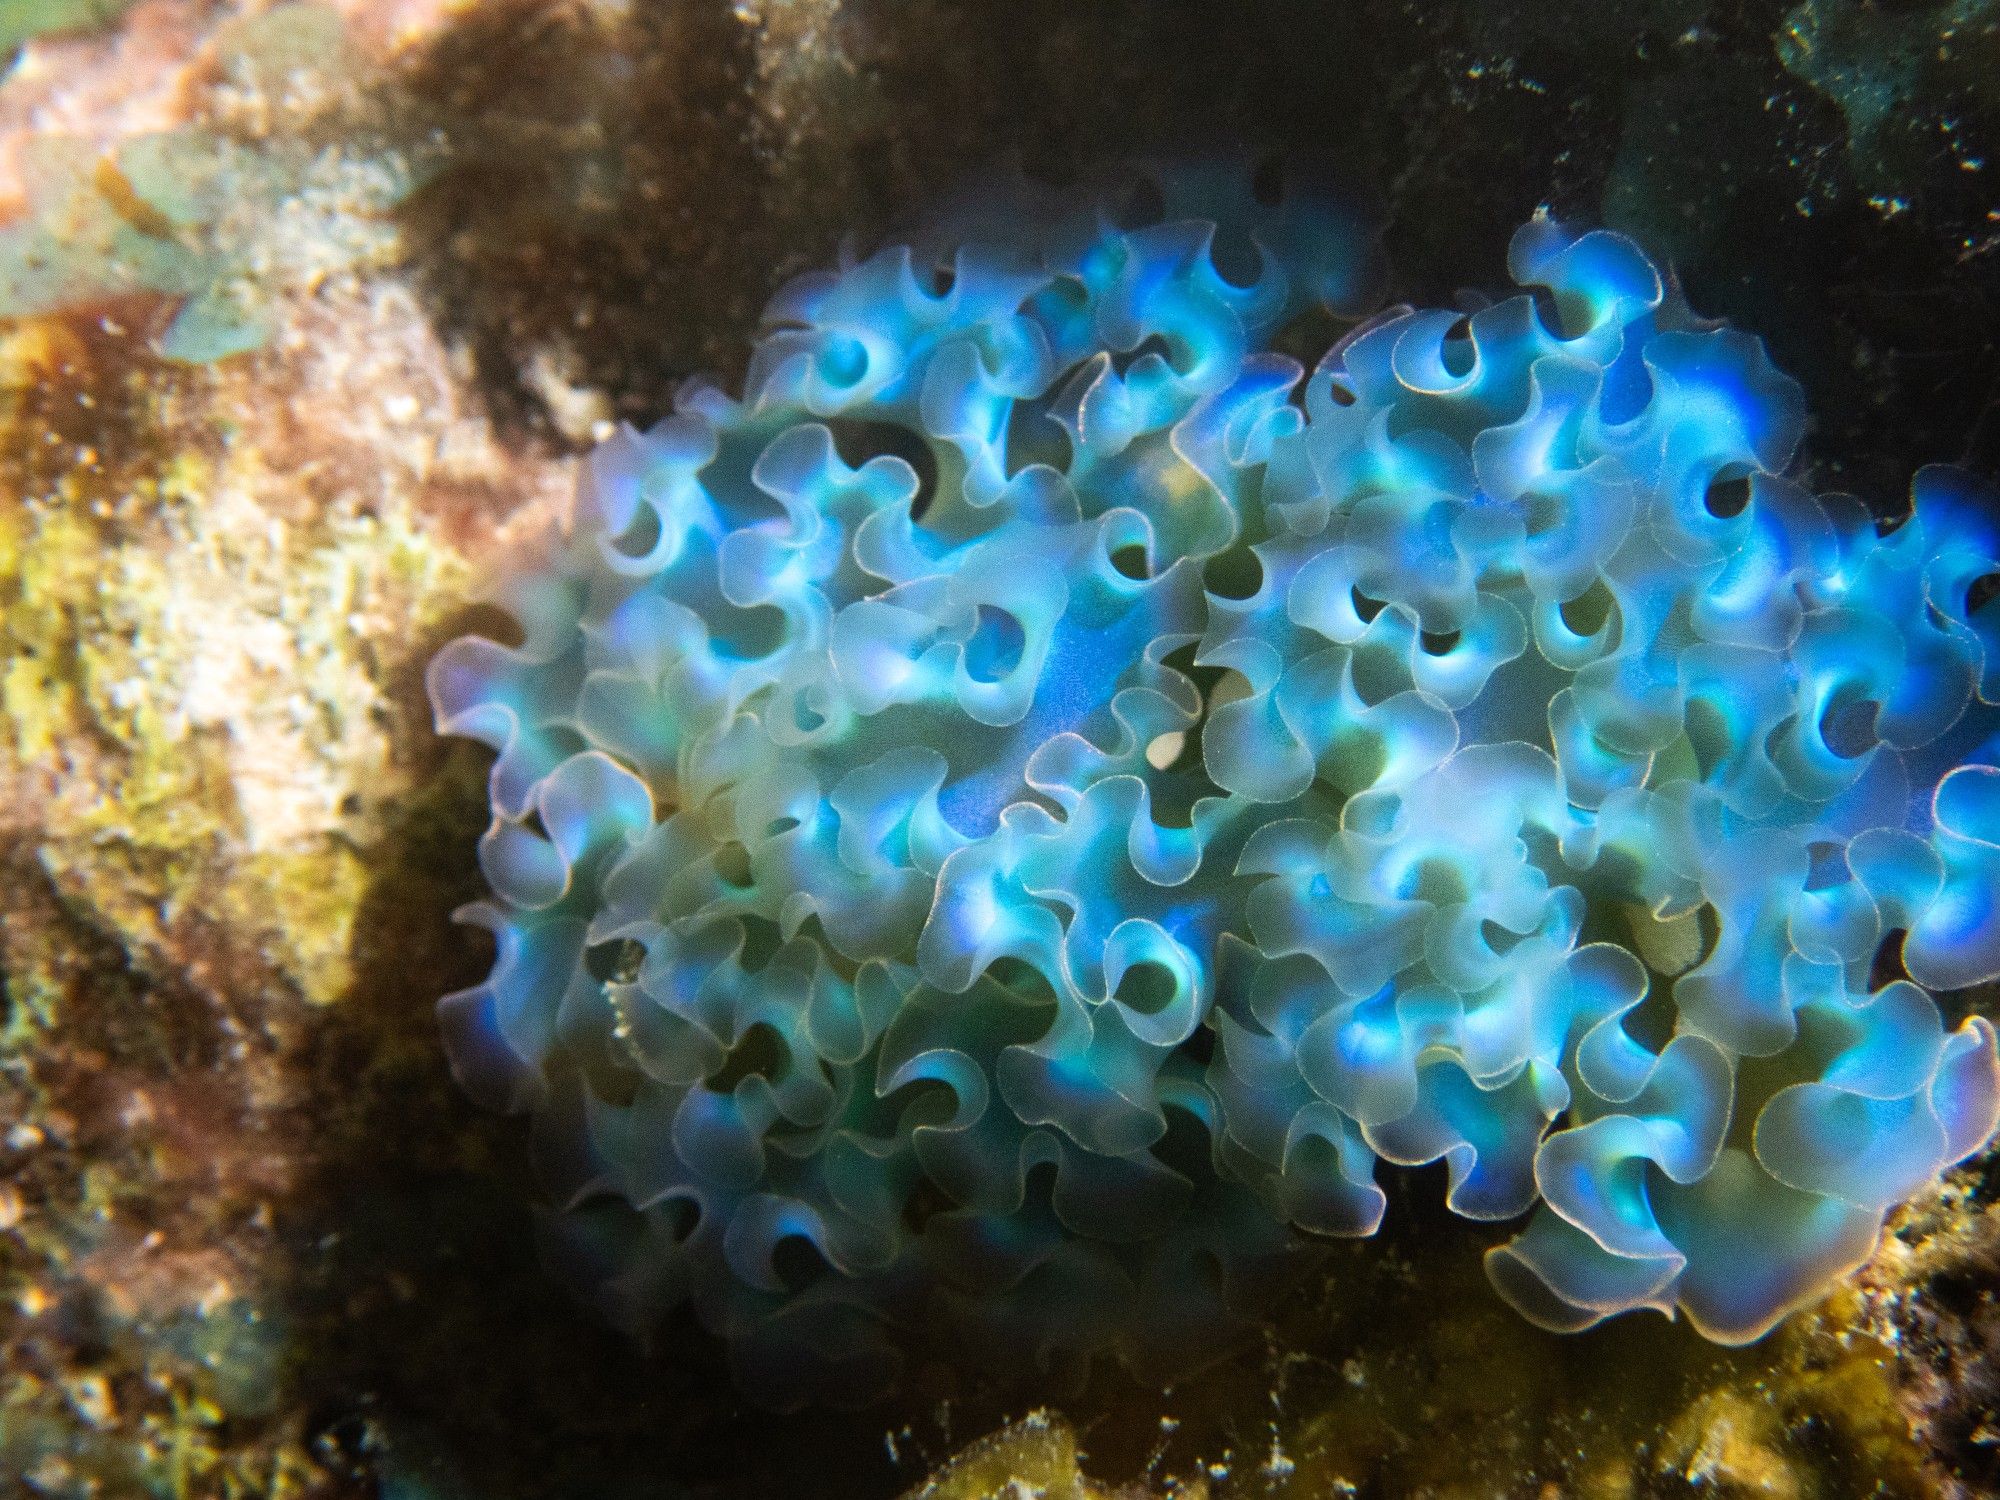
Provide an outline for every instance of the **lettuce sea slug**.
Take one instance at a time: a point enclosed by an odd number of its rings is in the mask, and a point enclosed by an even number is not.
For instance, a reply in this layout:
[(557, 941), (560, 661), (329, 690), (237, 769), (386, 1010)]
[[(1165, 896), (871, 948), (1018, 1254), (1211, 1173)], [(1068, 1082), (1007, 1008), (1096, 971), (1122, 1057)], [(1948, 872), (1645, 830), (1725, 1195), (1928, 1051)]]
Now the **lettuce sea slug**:
[(499, 945), (488, 980), (441, 1003), (454, 1068), (478, 1100), (532, 1114), (557, 1254), (606, 1313), (639, 1330), (688, 1303), (765, 1401), (864, 1397), (893, 1375), (900, 1328), (1030, 1366), (1106, 1352), (1163, 1372), (1232, 1331), (1270, 1272), (1316, 1236), (1371, 1234), (1385, 1212), (1377, 1165), (1444, 1162), (1455, 1213), (1520, 1225), (1486, 1260), (1497, 1291), (1537, 1324), (1573, 1330), (1639, 1307), (1682, 1313), (1713, 1340), (1750, 1341), (1869, 1255), (1887, 1209), (1989, 1139), (2000, 1104), (1994, 1027), (1977, 1016), (1949, 1030), (1933, 997), (2000, 974), (2000, 506), (1960, 471), (1923, 470), (1900, 525), (1783, 477), (1805, 421), (1801, 394), (1752, 336), (1700, 320), (1631, 240), (1531, 221), (1509, 256), (1521, 293), (1475, 309), (1375, 310), (1308, 370), (1286, 353), (1308, 308), (1367, 314), (1372, 250), (1350, 217), (1220, 171), (1166, 175), (1150, 215), (994, 207), (945, 248), (890, 248), (779, 293), (739, 397), (696, 383), (655, 429), (620, 431), (591, 456), (567, 550), (507, 587), (525, 641), (457, 640), (431, 666), (438, 725), (497, 751), (480, 861), (494, 897), (466, 911)]

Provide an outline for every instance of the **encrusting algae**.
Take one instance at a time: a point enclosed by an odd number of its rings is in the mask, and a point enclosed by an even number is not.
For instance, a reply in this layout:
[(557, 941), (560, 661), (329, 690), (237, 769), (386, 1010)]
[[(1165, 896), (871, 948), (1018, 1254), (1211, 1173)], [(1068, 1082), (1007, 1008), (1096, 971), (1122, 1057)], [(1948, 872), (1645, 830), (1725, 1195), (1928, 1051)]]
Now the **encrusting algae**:
[(347, 990), (385, 791), (400, 784), (397, 722), (385, 695), (405, 638), (456, 602), (466, 564), (411, 523), (406, 495), (357, 491), (318, 504), (242, 435), (213, 422), (239, 375), (171, 372), (101, 323), (51, 318), (20, 323), (7, 337), (0, 425), (9, 503), (0, 509), (1, 821), (9, 836), (2, 1117), (12, 1197), (1, 1274), (10, 1379), (0, 1422), (0, 1470), (31, 1475), (42, 1493), (288, 1494), (321, 1470), (298, 1447), (298, 1413), (262, 1432), (290, 1338), (273, 1278), (271, 1202), (296, 1188), (302, 1140), (267, 1133), (298, 1108), (301, 1018)]
[[(379, 715), (383, 642), (398, 642), (445, 606), (465, 567), (391, 504), (354, 492), (317, 507), (285, 494), (298, 479), (274, 472), (254, 446), (232, 438), (175, 447), (176, 434), (144, 420), (106, 452), (88, 443), (62, 444), (69, 466), (9, 466), (22, 499), (0, 515), (0, 634), (7, 659), (3, 693), (14, 765), (8, 779), (36, 797), (41, 862), (58, 885), (139, 947), (159, 948), (190, 919), (226, 927), (311, 998), (338, 994), (365, 872), (366, 820), (348, 800), (383, 777), (391, 748)], [(67, 398), (97, 406), (131, 398), (115, 384), (143, 377), (102, 368), (104, 337), (94, 350), (69, 327), (28, 324), (10, 337), (7, 398), (16, 428), (54, 435), (43, 414), (48, 391), (76, 380)], [(214, 396), (171, 384), (138, 396), (166, 408)]]
[[(1911, 1370), (1906, 1309), (1923, 1301), (1939, 1250), (1925, 1224), (1975, 1186), (1967, 1172), (1899, 1216), (1871, 1273), (1749, 1350), (1717, 1350), (1657, 1325), (1637, 1339), (1610, 1328), (1563, 1343), (1514, 1334), (1483, 1302), (1475, 1265), (1410, 1242), (1380, 1274), (1354, 1260), (1338, 1266), (1320, 1305), (1292, 1309), (1254, 1379), (1240, 1371), (1195, 1379), (1159, 1401), (1160, 1427), (1127, 1411), (1092, 1421), (1073, 1411), (1085, 1438), (1038, 1422), (1009, 1432), (997, 1451), (1016, 1452), (1020, 1478), (1053, 1494), (1098, 1494), (1093, 1475), (1145, 1472), (1136, 1487), (1106, 1486), (1100, 1493), (1167, 1497), (1189, 1493), (1297, 1500), (1326, 1495), (1523, 1496), (1607, 1500), (1687, 1494), (1827, 1500), (1854, 1495), (1969, 1497), (1987, 1493), (1990, 1476), (1945, 1472), (1911, 1433)], [(987, 1442), (973, 1448), (977, 1462), (943, 1468), (924, 1496), (1012, 1498)], [(1974, 1222), (1990, 1256), (2000, 1244), (2000, 1222), (1990, 1213)], [(1889, 1267), (1929, 1265), (1912, 1283), (1893, 1282)], [(1951, 1266), (1973, 1252), (1961, 1242), (1948, 1253)]]

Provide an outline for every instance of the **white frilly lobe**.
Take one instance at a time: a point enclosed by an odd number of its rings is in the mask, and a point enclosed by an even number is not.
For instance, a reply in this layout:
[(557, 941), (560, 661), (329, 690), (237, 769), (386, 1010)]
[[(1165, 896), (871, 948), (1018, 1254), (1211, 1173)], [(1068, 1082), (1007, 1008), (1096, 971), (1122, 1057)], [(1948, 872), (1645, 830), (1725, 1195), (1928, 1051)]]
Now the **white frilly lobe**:
[[(741, 399), (699, 386), (651, 433), (622, 430), (589, 460), (573, 544), (510, 593), (525, 642), (456, 641), (430, 672), (439, 726), (492, 746), (494, 820), (479, 853), (493, 896), (465, 912), (499, 944), (493, 974), (441, 1006), (455, 1068), (482, 1102), (534, 1113), (554, 1251), (610, 1315), (642, 1332), (682, 1302), (725, 1339), (760, 1400), (864, 1400), (894, 1376), (901, 1329), (1034, 1368), (1110, 1353), (1166, 1377), (1237, 1332), (1302, 1236), (1372, 1233), (1385, 1210), (1375, 1165), (1444, 1162), (1455, 1212), (1527, 1226), (1487, 1258), (1499, 1291), (1539, 1324), (1574, 1329), (1637, 1307), (1684, 1311), (1714, 1339), (1749, 1340), (1867, 1256), (1886, 1210), (1991, 1136), (2000, 1100), (1993, 1027), (1978, 1017), (1947, 1031), (1932, 995), (2000, 974), (2000, 604), (1982, 597), (2000, 562), (1992, 498), (1957, 471), (1924, 470), (1909, 519), (1882, 536), (1854, 502), (1813, 497), (1783, 477), (1805, 412), (1756, 339), (1697, 320), (1631, 241), (1533, 221), (1510, 258), (1525, 293), (1469, 313), (1392, 309), (1355, 328), (1311, 373), (1266, 349), (1310, 302), (1360, 315), (1373, 254), (1349, 216), (1299, 194), (1260, 204), (1240, 173), (1162, 173), (1160, 221), (1125, 230), (1100, 211), (1004, 212), (948, 252), (893, 248), (780, 293)], [(1907, 979), (1875, 986), (1877, 958), (1897, 941)]]

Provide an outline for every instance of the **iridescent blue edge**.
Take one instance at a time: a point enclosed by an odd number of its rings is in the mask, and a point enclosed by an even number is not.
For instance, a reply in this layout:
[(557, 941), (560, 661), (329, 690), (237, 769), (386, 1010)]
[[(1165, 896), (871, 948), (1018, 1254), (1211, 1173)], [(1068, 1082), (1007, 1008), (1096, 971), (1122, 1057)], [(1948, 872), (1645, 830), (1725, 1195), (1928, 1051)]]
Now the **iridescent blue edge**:
[[(608, 1315), (642, 1332), (683, 1302), (729, 1343), (746, 1389), (771, 1404), (866, 1399), (894, 1376), (904, 1326), (1025, 1367), (1114, 1353), (1144, 1374), (1172, 1374), (1240, 1328), (1273, 1272), (1307, 1236), (1372, 1234), (1385, 1210), (1376, 1165), (1445, 1162), (1454, 1212), (1526, 1225), (1486, 1261), (1498, 1291), (1537, 1324), (1575, 1330), (1638, 1307), (1683, 1312), (1710, 1339), (1750, 1341), (1869, 1255), (1887, 1210), (1992, 1136), (2000, 1106), (1994, 1027), (1977, 1016), (1948, 1033), (1932, 995), (2000, 974), (2000, 603), (1979, 598), (2000, 563), (1997, 498), (1959, 470), (1921, 471), (1908, 520), (1881, 535), (1861, 505), (1786, 480), (1805, 406), (1754, 337), (1700, 320), (1630, 239), (1535, 219), (1515, 237), (1509, 269), (1527, 292), (1475, 308), (1374, 311), (1310, 371), (1271, 348), (1315, 305), (1352, 319), (1372, 311), (1376, 252), (1357, 215), (1301, 193), (1262, 203), (1239, 172), (1158, 173), (1158, 221), (1126, 229), (1101, 210), (991, 200), (948, 254), (897, 247), (792, 284), (773, 301), (741, 398), (696, 384), (651, 432), (623, 429), (591, 456), (567, 549), (506, 587), (525, 642), (454, 641), (429, 674), (439, 727), (496, 751), (481, 866), (494, 894), (462, 914), (496, 936), (494, 972), (440, 1006), (456, 1073), (480, 1101), (533, 1114), (555, 1252)], [(1873, 987), (1879, 953), (1898, 942), (1905, 979)]]

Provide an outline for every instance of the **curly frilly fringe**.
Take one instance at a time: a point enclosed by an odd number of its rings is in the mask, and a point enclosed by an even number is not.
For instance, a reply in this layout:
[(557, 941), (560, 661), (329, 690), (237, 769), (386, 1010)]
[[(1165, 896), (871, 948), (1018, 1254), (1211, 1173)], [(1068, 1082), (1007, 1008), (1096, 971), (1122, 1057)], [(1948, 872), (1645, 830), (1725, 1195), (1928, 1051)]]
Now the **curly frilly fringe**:
[(1950, 469), (1918, 474), (1911, 517), (1882, 535), (1861, 506), (1782, 478), (1805, 420), (1800, 393), (1749, 335), (1700, 321), (1632, 241), (1535, 219), (1515, 237), (1510, 269), (1527, 292), (1469, 310), (1388, 309), (1360, 324), (1310, 371), (1273, 349), (1315, 304), (1348, 318), (1368, 311), (1374, 248), (1352, 215), (1297, 193), (1266, 204), (1232, 171), (1160, 173), (1154, 222), (993, 202), (948, 253), (895, 248), (791, 285), (774, 300), (740, 400), (697, 384), (656, 429), (620, 432), (592, 455), (569, 550), (509, 589), (525, 643), (458, 640), (431, 667), (438, 725), (497, 751), (481, 863), (494, 897), (466, 910), (499, 944), (489, 980), (441, 1005), (455, 1070), (480, 1101), (534, 1113), (559, 1254), (612, 1317), (641, 1330), (684, 1301), (730, 1345), (746, 1389), (768, 1403), (866, 1399), (894, 1375), (902, 1324), (955, 1336), (986, 1367), (1118, 1355), (1145, 1374), (1171, 1374), (1230, 1336), (1302, 1240), (1372, 1233), (1385, 1210), (1376, 1165), (1446, 1162), (1453, 1211), (1526, 1226), (1487, 1258), (1498, 1291), (1538, 1324), (1572, 1330), (1638, 1307), (1683, 1312), (1711, 1339), (1749, 1341), (1869, 1255), (1887, 1209), (1990, 1137), (2000, 1105), (1994, 1029), (1977, 1017), (1948, 1032), (1932, 996), (2000, 973), (2000, 603), (1984, 599), (2000, 561), (1994, 497)]

